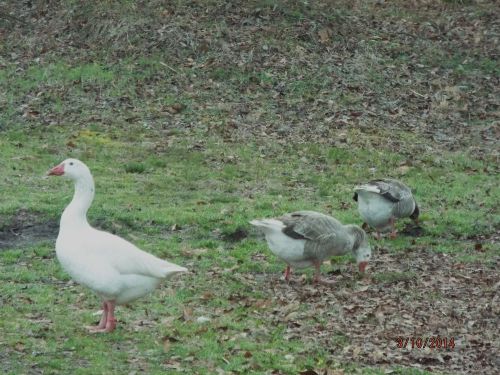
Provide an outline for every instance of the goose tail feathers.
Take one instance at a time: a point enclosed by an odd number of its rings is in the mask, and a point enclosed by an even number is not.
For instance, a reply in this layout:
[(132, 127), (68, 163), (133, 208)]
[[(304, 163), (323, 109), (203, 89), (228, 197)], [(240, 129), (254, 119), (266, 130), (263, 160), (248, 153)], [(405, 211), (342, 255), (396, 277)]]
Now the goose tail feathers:
[(368, 192), (379, 193), (381, 192), (379, 188), (375, 185), (369, 184), (362, 184), (364, 185), (360, 185), (355, 188), (355, 192), (364, 191)]
[(284, 223), (278, 220), (274, 219), (255, 219), (249, 222), (249, 223), (257, 227), (259, 227), (265, 229), (270, 229), (272, 230), (279, 229), (279, 230), (285, 227)]
[(188, 272), (188, 269), (184, 267), (171, 263), (167, 262), (164, 263), (168, 263), (162, 267), (163, 278), (167, 278), (178, 273)]

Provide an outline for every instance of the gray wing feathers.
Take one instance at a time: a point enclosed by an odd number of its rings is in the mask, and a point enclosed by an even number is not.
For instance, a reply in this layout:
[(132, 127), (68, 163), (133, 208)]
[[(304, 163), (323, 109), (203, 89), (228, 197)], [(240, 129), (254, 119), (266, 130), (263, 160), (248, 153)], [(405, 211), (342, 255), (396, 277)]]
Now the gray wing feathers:
[(392, 179), (381, 179), (379, 180), (374, 180), (369, 183), (375, 186), (380, 190), (380, 194), (384, 196), (392, 201), (399, 201), (407, 198), (412, 196), (411, 191), (407, 186), (399, 181)]
[(385, 198), (388, 195), (395, 198), (394, 203), (395, 203), (394, 207), (393, 212), (396, 217), (403, 217), (411, 215), (415, 207), (415, 202), (410, 188), (401, 182), (397, 180), (391, 179), (382, 179), (384, 180), (379, 180), (380, 188), (383, 189)]
[(319, 240), (326, 236), (330, 236), (335, 233), (335, 230), (342, 226), (337, 220), (329, 216), (313, 211), (297, 211), (279, 218), (286, 226), (292, 228), (297, 233), (310, 240)]
[(285, 224), (289, 231), (292, 230), (306, 239), (305, 248), (305, 256), (311, 259), (317, 259), (321, 260), (327, 258), (335, 246), (338, 231), (343, 225), (332, 217), (312, 211), (299, 211), (284, 216), (279, 219)]

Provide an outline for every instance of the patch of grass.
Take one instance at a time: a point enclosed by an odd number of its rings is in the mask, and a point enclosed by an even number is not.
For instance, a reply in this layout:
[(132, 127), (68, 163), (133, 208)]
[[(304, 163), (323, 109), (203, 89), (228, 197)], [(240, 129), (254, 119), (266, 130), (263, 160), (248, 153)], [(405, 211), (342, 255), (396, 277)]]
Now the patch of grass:
[(417, 274), (413, 272), (405, 271), (407, 272), (390, 272), (378, 273), (374, 275), (374, 279), (382, 283), (389, 284), (414, 280), (417, 276)]
[(125, 165), (125, 171), (128, 173), (144, 173), (146, 170), (146, 168), (144, 164), (142, 163), (133, 162)]
[[(229, 243), (223, 239), (238, 230), (249, 229), (248, 220), (255, 217), (266, 217), (301, 208), (322, 210), (333, 203), (335, 215), (345, 222), (359, 222), (353, 202), (347, 211), (340, 211), (336, 202), (350, 202), (352, 187), (365, 176), (358, 168), (375, 166), (382, 175), (400, 164), (400, 155), (308, 145), (270, 145), (275, 158), (253, 159), (259, 148), (257, 144), (230, 145), (237, 164), (222, 164), (212, 155), (219, 155), (220, 142), (212, 138), (204, 150), (186, 152), (183, 145), (172, 145), (163, 153), (135, 162), (139, 156), (147, 154), (147, 143), (125, 141), (113, 135), (113, 142), (120, 145), (85, 142), (85, 150), (78, 147), (70, 152), (76, 157), (94, 156), (85, 160), (93, 170), (97, 189), (96, 199), (89, 214), (91, 223), (106, 218), (100, 226), (129, 238), (150, 252), (195, 269), (196, 273), (177, 280), (166, 289), (149, 297), (147, 305), (139, 302), (130, 309), (119, 309), (120, 329), (105, 339), (110, 346), (120, 345), (137, 360), (137, 369), (145, 365), (145, 357), (156, 358), (157, 364), (148, 364), (148, 370), (158, 370), (173, 357), (191, 357), (196, 351), (198, 357), (187, 365), (200, 371), (202, 362), (220, 364), (221, 358), (232, 358), (223, 366), (228, 370), (258, 364), (264, 368), (270, 367), (287, 371), (324, 362), (328, 353), (318, 353), (314, 360), (300, 352), (303, 343), (293, 340), (285, 344), (281, 337), (284, 326), (278, 325), (275, 332), (267, 332), (265, 341), (257, 341), (252, 335), (239, 335), (252, 329), (259, 321), (246, 317), (247, 309), (235, 308), (228, 300), (233, 293), (241, 293), (248, 298), (256, 298), (238, 275), (266, 272), (278, 276), (284, 265), (270, 253), (265, 243), (249, 237)], [(50, 333), (43, 333), (44, 345), (37, 337), (26, 339), (19, 344), (14, 332), (36, 329), (31, 322), (4, 323), (3, 328), (12, 358), (27, 358), (25, 354), (37, 350), (44, 353), (43, 359), (32, 360), (47, 368), (68, 370), (70, 361), (82, 362), (99, 371), (110, 370), (109, 355), (89, 356), (101, 345), (79, 328), (79, 324), (90, 324), (95, 319), (89, 314), (97, 308), (99, 302), (81, 287), (67, 283), (69, 279), (59, 266), (50, 245), (37, 248), (1, 252), (4, 303), (13, 307), (2, 312), (5, 318), (17, 313), (42, 315), (48, 322)], [(496, 194), (481, 197), (480, 204), (466, 200), (471, 187), (493, 185), (490, 175), (462, 173), (478, 166), (461, 156), (448, 155), (454, 173), (443, 173), (439, 167), (427, 167), (425, 176), (418, 168), (404, 179), (412, 186), (416, 186), (417, 198), (424, 209), (424, 226), (428, 234), (416, 241), (434, 251), (459, 255), (457, 261), (487, 262), (495, 254), (488, 251), (484, 256), (472, 258), (458, 239), (479, 231), (484, 234), (489, 232), (489, 213), (496, 199)], [(12, 198), (10, 205), (2, 205), (2, 211), (7, 212), (19, 205), (39, 210), (49, 217), (57, 217), (70, 199), (72, 188), (66, 181), (34, 178), (67, 155), (53, 156), (48, 149), (41, 152), (35, 166), (31, 157), (4, 164), (5, 179), (4, 188)], [(235, 320), (235, 325), (221, 331), (211, 325), (206, 331), (194, 323), (172, 322), (169, 329), (161, 328), (161, 318), (179, 316), (185, 305), (195, 306), (198, 315), (215, 314), (220, 308), (234, 311), (217, 317), (218, 325)], [(15, 142), (23, 142), (23, 148), (33, 148), (49, 139), (64, 146), (66, 138), (54, 130), (28, 139), (17, 131), (4, 133), (6, 160), (17, 151)], [(377, 282), (390, 285), (415, 279), (416, 273), (392, 272), (377, 272), (373, 277)], [(406, 251), (409, 240), (401, 235), (396, 241), (382, 240), (395, 251)], [(182, 256), (184, 246), (194, 249), (207, 249), (200, 257), (186, 258)], [(205, 308), (196, 301), (208, 289), (217, 294)], [(162, 336), (173, 334), (179, 340), (172, 343), (166, 354), (162, 349)], [(326, 162), (335, 164), (332, 177), (313, 167)], [(437, 184), (427, 176), (442, 176), (457, 183)], [(278, 354), (293, 352), (297, 362), (280, 361)], [(207, 280), (206, 274), (215, 268), (224, 274)], [(353, 261), (349, 256), (332, 260), (336, 265)], [(148, 309), (151, 321), (143, 329), (139, 322), (147, 320), (144, 309)], [(57, 344), (61, 335), (76, 336), (77, 338)], [(288, 174), (281, 174), (283, 159), (288, 161)], [(265, 253), (266, 261), (251, 261), (252, 257)], [(345, 345), (345, 339), (341, 336), (332, 338), (340, 346)], [(15, 372), (23, 368), (11, 361), (9, 365)], [(65, 359), (54, 353), (56, 349), (68, 353)], [(96, 130), (104, 140), (111, 137), (100, 129)], [(120, 361), (125, 357), (118, 353), (110, 362)], [(33, 301), (22, 307), (19, 302), (25, 300)], [(258, 292), (258, 298), (267, 298), (266, 293)], [(122, 163), (109, 163), (119, 156)], [(94, 133), (87, 131), (86, 136), (95, 139)], [(221, 345), (220, 336), (229, 338)], [(124, 174), (123, 164), (131, 174)], [(147, 142), (160, 142), (154, 137)], [(72, 306), (71, 312), (61, 307)], [(49, 311), (42, 307), (51, 304)], [(151, 333), (156, 325), (160, 330)], [(251, 361), (246, 352), (252, 353)]]

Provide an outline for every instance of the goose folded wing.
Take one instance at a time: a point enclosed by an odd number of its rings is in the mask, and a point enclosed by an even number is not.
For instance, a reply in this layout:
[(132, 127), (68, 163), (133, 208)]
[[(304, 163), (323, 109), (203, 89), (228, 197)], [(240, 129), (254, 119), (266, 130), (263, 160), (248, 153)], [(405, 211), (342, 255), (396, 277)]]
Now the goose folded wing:
[(336, 235), (336, 223), (334, 218), (312, 211), (298, 211), (280, 218), (280, 219), (286, 226), (283, 230), (284, 233), (293, 238), (300, 238), (315, 242), (330, 242)]
[(146, 252), (141, 250), (131, 243), (120, 237), (106, 232), (96, 231), (94, 241), (99, 245), (93, 249), (99, 253), (101, 259), (106, 262), (118, 272), (123, 275), (139, 275), (158, 278), (163, 278), (173, 273), (186, 271), (186, 269), (158, 258)]
[(378, 180), (373, 180), (368, 183), (377, 188), (379, 192), (379, 194), (388, 200), (395, 203), (400, 201), (403, 197), (403, 191), (398, 181), (387, 179), (382, 179)]

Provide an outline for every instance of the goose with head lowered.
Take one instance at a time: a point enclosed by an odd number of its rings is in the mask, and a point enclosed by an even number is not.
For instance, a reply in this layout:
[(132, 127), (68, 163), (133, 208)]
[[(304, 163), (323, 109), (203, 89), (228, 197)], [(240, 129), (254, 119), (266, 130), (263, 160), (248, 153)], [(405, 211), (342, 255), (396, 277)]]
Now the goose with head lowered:
[(360, 272), (364, 272), (367, 264), (371, 257), (371, 248), (368, 242), (367, 236), (363, 229), (356, 225), (344, 225), (333, 217), (313, 211), (297, 211), (277, 218), (254, 220), (249, 222), (264, 232), (268, 245), (272, 252), (287, 264), (284, 276), (288, 282), (291, 271), (291, 267), (302, 268), (314, 266), (315, 270), (314, 282), (330, 283), (320, 279), (320, 267), (323, 261), (333, 256), (343, 255), (352, 253), (356, 259)]
[(385, 178), (387, 179), (382, 179), (372, 180), (367, 183), (356, 187), (353, 199), (358, 202), (358, 210), (365, 223), (374, 228), (377, 234), (377, 238), (380, 239), (380, 233), (390, 230), (390, 238), (396, 238), (395, 220), (400, 218), (409, 217), (418, 225), (419, 212), (419, 208), (413, 196), (410, 188), (398, 180)]
[(56, 243), (56, 251), (57, 257), (64, 270), (78, 283), (89, 288), (102, 298), (102, 315), (98, 325), (88, 329), (92, 332), (109, 332), (115, 330), (116, 322), (114, 311), (116, 305), (128, 303), (149, 293), (158, 287), (161, 281), (177, 273), (186, 272), (186, 268), (168, 262), (141, 250), (131, 243), (113, 234), (95, 229), (88, 223), (86, 215), (94, 197), (94, 182), (89, 168), (82, 162), (76, 159), (68, 159), (48, 171), (48, 175), (55, 176), (63, 176), (73, 181), (75, 186), (73, 199), (63, 212), (60, 223), (60, 228)]

